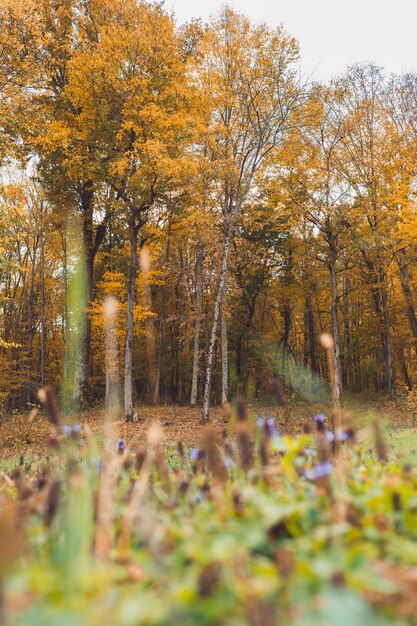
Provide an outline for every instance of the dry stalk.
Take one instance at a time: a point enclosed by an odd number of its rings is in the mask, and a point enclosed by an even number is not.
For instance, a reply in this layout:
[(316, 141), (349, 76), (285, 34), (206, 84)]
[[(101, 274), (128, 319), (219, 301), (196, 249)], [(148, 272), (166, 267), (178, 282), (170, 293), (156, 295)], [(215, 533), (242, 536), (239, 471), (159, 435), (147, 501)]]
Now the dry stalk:
[(155, 422), (148, 431), (148, 449), (142, 463), (139, 476), (136, 481), (132, 490), (131, 496), (121, 521), (121, 529), (118, 542), (118, 546), (121, 558), (128, 558), (131, 534), (134, 520), (139, 515), (148, 486), (152, 469), (154, 465), (157, 453), (162, 441), (163, 433), (161, 426)]
[(114, 525), (116, 491), (119, 467), (123, 461), (122, 456), (115, 457), (112, 450), (117, 435), (115, 422), (118, 416), (119, 404), (119, 382), (116, 327), (117, 309), (117, 303), (114, 298), (110, 297), (105, 300), (103, 307), (103, 313), (105, 329), (106, 381), (108, 387), (107, 408), (103, 427), (104, 447), (98, 490), (97, 503), (97, 517), (94, 547), (94, 552), (96, 556), (104, 560), (108, 560), (113, 546), (115, 537)]
[(332, 395), (332, 413), (334, 421), (334, 432), (335, 442), (334, 461), (337, 487), (335, 497), (335, 511), (336, 523), (341, 523), (346, 520), (347, 504), (346, 477), (342, 451), (340, 443), (340, 438), (343, 428), (342, 411), (340, 405), (339, 388), (334, 356), (334, 341), (330, 334), (325, 333), (321, 335), (320, 340), (322, 345), (326, 351)]

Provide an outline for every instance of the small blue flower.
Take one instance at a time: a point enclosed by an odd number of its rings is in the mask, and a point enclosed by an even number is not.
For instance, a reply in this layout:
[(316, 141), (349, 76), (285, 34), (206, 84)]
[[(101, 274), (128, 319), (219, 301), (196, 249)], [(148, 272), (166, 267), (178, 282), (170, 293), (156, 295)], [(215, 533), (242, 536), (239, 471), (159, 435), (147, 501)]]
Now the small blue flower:
[(190, 460), (193, 461), (198, 461), (200, 458), (201, 454), (201, 450), (197, 448), (193, 448), (195, 449), (190, 450), (189, 455)]
[(333, 432), (329, 431), (326, 431), (326, 437), (328, 442), (331, 443), (335, 440), (335, 436), (334, 436)]
[(274, 417), (264, 418), (261, 416), (257, 416), (256, 421), (257, 428), (267, 436), (270, 437), (279, 435), (279, 432), (275, 425), (275, 421)]
[(79, 423), (75, 423), (77, 424), (71, 425), (64, 424), (62, 427), (63, 434), (69, 437), (77, 438), (79, 435), (81, 431), (81, 424)]
[(262, 430), (263, 428), (264, 422), (264, 418), (260, 415), (259, 414), (256, 418), (256, 425), (259, 430)]
[(319, 424), (323, 425), (325, 421), (326, 418), (324, 413), (321, 413), (313, 417), (313, 421), (317, 424)]
[(304, 476), (309, 480), (314, 481), (320, 478), (325, 477), (331, 474), (332, 470), (332, 463), (329, 461), (324, 461), (323, 463), (315, 466), (311, 469), (305, 471)]
[(125, 450), (126, 446), (125, 439), (120, 437), (117, 443), (117, 449), (119, 454), (123, 454)]
[(232, 458), (230, 457), (225, 457), (224, 462), (224, 467), (225, 465), (226, 469), (230, 469), (234, 464), (234, 462)]

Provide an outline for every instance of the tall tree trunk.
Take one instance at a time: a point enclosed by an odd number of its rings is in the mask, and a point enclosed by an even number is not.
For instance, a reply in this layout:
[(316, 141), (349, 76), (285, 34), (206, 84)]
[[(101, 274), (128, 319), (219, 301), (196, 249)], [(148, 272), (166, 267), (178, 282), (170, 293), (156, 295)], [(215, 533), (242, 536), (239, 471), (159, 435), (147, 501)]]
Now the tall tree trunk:
[(224, 297), (221, 315), (221, 355), (222, 373), (221, 396), (221, 401), (224, 406), (228, 401), (228, 345), (227, 324), (227, 319), (225, 311), (225, 299)]
[(404, 348), (401, 346), (399, 350), (399, 357), (402, 374), (403, 374), (404, 382), (409, 391), (413, 390), (413, 385), (408, 372), (407, 364), (404, 351)]
[(343, 313), (344, 335), (346, 355), (344, 360), (343, 377), (344, 375), (343, 383), (347, 385), (350, 384), (351, 374), (351, 341), (350, 318), (349, 294), (351, 286), (349, 277), (344, 278), (343, 297)]
[(90, 315), (86, 309), (90, 307), (92, 302), (93, 296), (94, 253), (93, 230), (93, 214), (94, 192), (92, 181), (87, 181), (83, 186), (80, 197), (82, 209), (83, 219), (82, 225), (85, 260), (85, 301), (80, 333), (78, 361), (79, 361), (78, 371), (76, 371), (77, 380), (76, 387), (77, 400), (81, 408), (86, 408), (90, 402), (89, 386), (90, 368), (91, 323)]
[(32, 398), (32, 382), (33, 360), (33, 341), (35, 333), (34, 314), (34, 299), (35, 289), (36, 267), (37, 253), (39, 241), (40, 238), (37, 231), (34, 236), (34, 242), (32, 248), (31, 263), (32, 261), (30, 283), (28, 299), (28, 369), (27, 392), (27, 402), (29, 403)]
[(204, 384), (203, 400), (202, 421), (206, 423), (209, 419), (211, 385), (213, 362), (217, 331), (220, 313), (221, 304), (223, 300), (228, 270), (228, 263), (232, 233), (232, 226), (229, 222), (226, 229), (223, 246), (222, 260), (220, 273), (217, 291), (214, 306), (213, 318), (207, 356)]
[(310, 364), (311, 370), (314, 376), (318, 375), (318, 364), (316, 347), (315, 334), (315, 323), (311, 297), (309, 294), (306, 298), (305, 307), (306, 305), (306, 313), (308, 329), (309, 349)]
[(405, 259), (405, 250), (400, 250), (397, 257), (401, 280), (401, 285), (406, 304), (406, 311), (410, 327), (415, 343), (417, 350), (417, 318), (414, 306), (410, 284), (410, 280), (408, 264)]
[(165, 282), (167, 278), (167, 273), (170, 250), (172, 221), (172, 217), (170, 214), (168, 221), (167, 241), (165, 255), (165, 272), (164, 283), (162, 287), (161, 300), (161, 308), (159, 324), (158, 344), (156, 364), (155, 384), (153, 400), (154, 404), (159, 404), (160, 400), (160, 388), (161, 376), (162, 358), (164, 338), (164, 331), (166, 307), (166, 289)]
[(45, 383), (45, 353), (46, 339), (45, 316), (45, 234), (46, 233), (42, 232), (41, 239), (41, 295), (40, 310), (41, 332), (41, 340), (40, 363), (40, 381), (42, 387)]
[(367, 262), (368, 267), (371, 271), (371, 287), (374, 303), (375, 312), (380, 323), (380, 328), (379, 332), (383, 349), (385, 369), (385, 389), (388, 394), (392, 396), (394, 387), (393, 376), (392, 349), (390, 319), (388, 305), (388, 297), (386, 285), (386, 277), (385, 272), (382, 268), (377, 272), (374, 264), (372, 260), (368, 259)]
[(201, 242), (199, 242), (197, 246), (196, 261), (196, 289), (195, 312), (194, 340), (193, 357), (192, 380), (190, 402), (191, 406), (195, 406), (197, 404), (198, 392), (198, 381), (199, 363), (200, 341), (201, 314), (202, 292), (202, 287), (203, 283), (202, 278), (203, 250)]
[(133, 364), (134, 342), (134, 313), (136, 298), (136, 285), (138, 265), (137, 248), (138, 233), (139, 229), (135, 219), (135, 214), (132, 210), (129, 222), (130, 258), (129, 269), (128, 295), (127, 310), (127, 323), (125, 353), (124, 388), (124, 408), (126, 416), (133, 415)]
[(331, 292), (332, 294), (331, 309), (332, 329), (334, 345), (334, 380), (335, 394), (339, 399), (342, 389), (342, 378), (340, 354), (339, 320), (338, 319), (338, 307), (339, 299), (336, 266), (336, 260), (333, 254), (330, 260), (329, 268), (331, 281)]
[(374, 306), (375, 312), (380, 324), (379, 332), (383, 349), (385, 370), (385, 390), (389, 395), (393, 395), (394, 387), (391, 329), (389, 310), (387, 283), (387, 277), (383, 263), (378, 258), (376, 263), (366, 252), (364, 249), (361, 249), (362, 254), (370, 275), (370, 287), (374, 302)]
[(291, 351), (290, 348), (290, 334), (292, 322), (292, 309), (288, 300), (284, 302), (284, 305), (281, 313), (283, 320), (283, 331), (279, 343), (282, 348), (281, 353), (281, 372), (285, 379), (288, 377), (288, 372), (286, 371), (288, 359), (288, 357)]
[(109, 409), (118, 409), (120, 405), (119, 368), (117, 330), (117, 301), (114, 297), (109, 297), (105, 300), (103, 309), (105, 326), (105, 370), (106, 374), (105, 407)]
[(383, 322), (383, 326), (382, 337), (386, 362), (386, 381), (387, 393), (393, 396), (394, 390), (393, 364), (391, 334), (390, 321), (388, 298), (388, 294), (386, 286), (386, 278), (385, 273), (382, 269), (380, 273), (380, 278), (382, 286), (381, 293), (382, 318)]

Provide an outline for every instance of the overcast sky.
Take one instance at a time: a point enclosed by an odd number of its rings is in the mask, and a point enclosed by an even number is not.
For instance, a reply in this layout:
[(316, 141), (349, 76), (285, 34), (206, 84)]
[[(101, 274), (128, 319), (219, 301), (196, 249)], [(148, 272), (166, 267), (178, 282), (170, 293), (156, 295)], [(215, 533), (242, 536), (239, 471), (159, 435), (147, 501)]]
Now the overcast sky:
[[(296, 37), (300, 42), (304, 70), (308, 73), (314, 71), (315, 79), (326, 79), (343, 71), (347, 65), (357, 62), (373, 61), (385, 67), (386, 71), (399, 73), (404, 70), (417, 70), (417, 0), (238, 0), (232, 0), (228, 4), (256, 20), (262, 20), (273, 26), (282, 22), (288, 32)], [(201, 2), (201, 0), (165, 0), (165, 7), (174, 10), (179, 23), (194, 17), (206, 18), (224, 4), (223, 0), (216, 0)]]

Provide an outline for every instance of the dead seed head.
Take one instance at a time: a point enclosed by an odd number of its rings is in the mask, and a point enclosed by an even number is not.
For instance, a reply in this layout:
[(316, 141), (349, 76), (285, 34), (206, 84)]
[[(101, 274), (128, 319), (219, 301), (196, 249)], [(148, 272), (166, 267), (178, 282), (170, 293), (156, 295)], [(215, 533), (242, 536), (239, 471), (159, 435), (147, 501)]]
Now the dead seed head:
[(156, 448), (161, 444), (163, 437), (163, 430), (161, 426), (158, 422), (154, 422), (148, 431), (147, 438), (148, 443), (151, 448)]
[(105, 319), (109, 321), (113, 321), (117, 314), (118, 306), (118, 302), (113, 296), (109, 296), (105, 298), (103, 305), (103, 314)]
[(58, 425), (60, 420), (60, 414), (58, 402), (54, 389), (50, 386), (46, 386), (38, 389), (38, 398), (41, 403), (47, 417), (50, 422), (55, 425)]
[(324, 349), (328, 350), (332, 349), (334, 345), (334, 341), (332, 336), (330, 334), (326, 333), (322, 333), (320, 336), (320, 342)]
[(151, 259), (150, 254), (147, 248), (143, 247), (140, 253), (139, 260), (139, 264), (142, 271), (142, 272), (146, 273), (150, 271), (151, 265)]
[(222, 459), (218, 442), (218, 437), (216, 429), (209, 424), (204, 430), (203, 436), (204, 448), (207, 454), (208, 465), (210, 470), (215, 478), (222, 481), (227, 480), (227, 472)]

